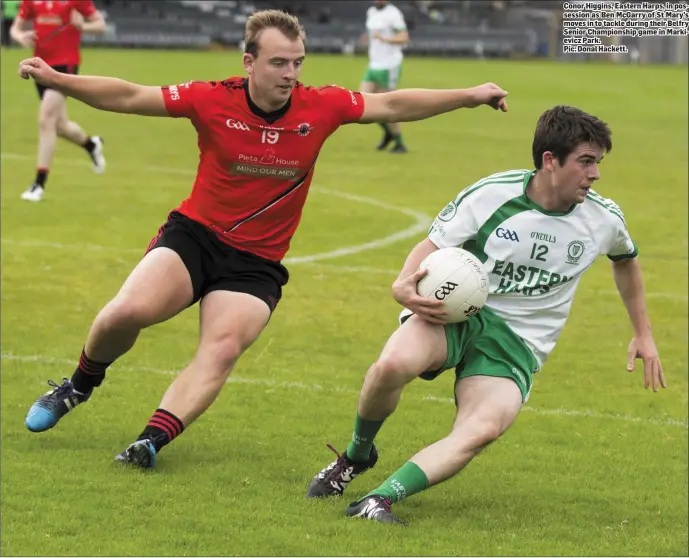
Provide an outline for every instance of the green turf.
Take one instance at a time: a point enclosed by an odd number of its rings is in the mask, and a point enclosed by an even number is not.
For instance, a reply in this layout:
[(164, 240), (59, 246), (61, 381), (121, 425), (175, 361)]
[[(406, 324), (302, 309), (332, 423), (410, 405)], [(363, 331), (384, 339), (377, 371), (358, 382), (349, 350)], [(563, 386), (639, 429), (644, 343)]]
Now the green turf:
[[(641, 374), (625, 373), (626, 347), (632, 333), (605, 261), (600, 260), (582, 281), (567, 329), (536, 383), (526, 409), (512, 429), (458, 477), (395, 507), (410, 526), (407, 530), (344, 518), (345, 504), (376, 486), (418, 449), (446, 435), (453, 419), (452, 377), (411, 385), (378, 439), (381, 456), (378, 466), (352, 484), (344, 501), (308, 502), (303, 495), (312, 476), (331, 459), (327, 441), (342, 450), (349, 440), (361, 378), (395, 327), (398, 308), (389, 295), (392, 279), (421, 233), (389, 245), (311, 264), (294, 263), (284, 299), (263, 336), (240, 361), (229, 384), (209, 412), (160, 455), (158, 471), (147, 475), (113, 465), (111, 458), (140, 433), (173, 375), (193, 357), (197, 337), (197, 308), (143, 333), (135, 348), (114, 365), (102, 390), (50, 432), (31, 435), (23, 425), (25, 412), (49, 380), (71, 375), (93, 317), (117, 290), (168, 213), (190, 191), (197, 155), (193, 128), (186, 121), (115, 115), (69, 101), (70, 117), (107, 140), (108, 173), (93, 176), (83, 151), (61, 142), (42, 204), (30, 204), (18, 198), (34, 176), (37, 102), (33, 85), (15, 77), (20, 51), (2, 53), (2, 554), (18, 555), (687, 555), (687, 68), (412, 59), (405, 62), (403, 87), (459, 87), (494, 81), (510, 92), (510, 111), (466, 110), (402, 127), (410, 153), (402, 157), (374, 151), (381, 132), (377, 126), (347, 126), (335, 134), (322, 152), (303, 221), (289, 256), (295, 258), (375, 241), (429, 220), (466, 185), (494, 171), (530, 167), (533, 127), (542, 111), (556, 104), (573, 104), (601, 117), (612, 126), (614, 149), (602, 165), (598, 191), (621, 205), (639, 249), (649, 295), (649, 309), (670, 388), (658, 394), (643, 390)], [(217, 79), (242, 73), (238, 54), (86, 50), (82, 72), (116, 76), (147, 84), (172, 84), (194, 79)], [(366, 64), (363, 58), (309, 56), (302, 76), (305, 83), (356, 86)]]

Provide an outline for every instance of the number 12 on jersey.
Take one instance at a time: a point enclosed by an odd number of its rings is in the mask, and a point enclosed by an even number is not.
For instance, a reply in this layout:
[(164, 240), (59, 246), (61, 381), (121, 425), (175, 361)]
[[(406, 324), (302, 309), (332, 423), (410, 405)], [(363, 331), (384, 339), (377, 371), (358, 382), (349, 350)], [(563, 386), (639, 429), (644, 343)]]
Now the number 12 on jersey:
[(548, 246), (545, 245), (534, 243), (531, 250), (530, 259), (534, 259), (540, 261), (546, 261), (545, 255), (548, 253)]

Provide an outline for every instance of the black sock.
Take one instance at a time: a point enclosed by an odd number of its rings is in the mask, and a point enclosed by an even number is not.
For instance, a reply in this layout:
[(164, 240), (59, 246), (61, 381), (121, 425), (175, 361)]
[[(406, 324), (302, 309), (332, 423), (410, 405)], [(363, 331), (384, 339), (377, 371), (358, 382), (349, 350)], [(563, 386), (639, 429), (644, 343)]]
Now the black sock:
[(87, 140), (83, 145), (84, 149), (86, 149), (87, 152), (92, 153), (96, 146), (91, 137), (89, 136)]
[(393, 135), (392, 134), (389, 127), (388, 127), (387, 123), (379, 123), (379, 124), (383, 129), (385, 133), (386, 138), (390, 137)]
[(159, 407), (155, 412), (149, 421), (146, 427), (137, 440), (148, 439), (152, 441), (157, 453), (163, 447), (169, 443), (183, 432), (184, 428), (182, 421), (173, 414)]
[(38, 168), (37, 171), (36, 175), (35, 184), (36, 184), (44, 188), (47, 181), (47, 180), (49, 169), (43, 168)]
[(106, 369), (112, 362), (103, 363), (94, 361), (87, 357), (83, 348), (79, 363), (71, 379), (74, 389), (85, 394), (90, 392), (95, 387), (100, 386), (105, 376)]

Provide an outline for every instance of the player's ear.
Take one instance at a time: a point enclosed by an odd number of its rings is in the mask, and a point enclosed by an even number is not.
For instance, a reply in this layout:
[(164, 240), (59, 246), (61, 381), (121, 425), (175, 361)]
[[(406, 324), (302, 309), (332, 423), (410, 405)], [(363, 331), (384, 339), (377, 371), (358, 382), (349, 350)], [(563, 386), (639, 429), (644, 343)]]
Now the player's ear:
[(254, 58), (252, 54), (248, 53), (244, 53), (243, 58), (243, 63), (245, 70), (249, 75), (253, 74), (253, 68)]
[(556, 165), (557, 159), (551, 151), (547, 151), (543, 153), (542, 160), (542, 168), (550, 172), (552, 172), (556, 169)]

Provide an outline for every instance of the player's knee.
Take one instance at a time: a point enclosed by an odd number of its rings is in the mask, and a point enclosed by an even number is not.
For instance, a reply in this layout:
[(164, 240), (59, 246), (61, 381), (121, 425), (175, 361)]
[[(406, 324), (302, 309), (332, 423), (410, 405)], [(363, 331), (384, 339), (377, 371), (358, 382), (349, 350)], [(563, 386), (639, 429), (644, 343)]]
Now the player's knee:
[(42, 111), (39, 115), (39, 130), (43, 132), (46, 131), (57, 131), (59, 119), (59, 115), (56, 114), (50, 111)]
[(104, 328), (112, 330), (133, 329), (142, 329), (153, 324), (157, 321), (154, 309), (144, 301), (139, 301), (126, 297), (117, 297), (107, 305), (101, 312), (98, 318)]
[(57, 121), (56, 126), (57, 135), (61, 137), (65, 137), (67, 133), (68, 126), (68, 122), (66, 119), (62, 118)]
[(229, 335), (220, 337), (211, 341), (204, 342), (199, 348), (198, 357), (205, 364), (202, 368), (205, 374), (224, 379), (229, 371), (234, 365), (243, 352), (244, 348), (237, 336), (231, 336)]
[(369, 374), (376, 382), (386, 386), (395, 387), (406, 384), (411, 373), (409, 366), (403, 357), (392, 353), (378, 359), (370, 368)]
[(499, 421), (485, 418), (471, 421), (465, 424), (454, 432), (461, 445), (477, 453), (500, 437), (502, 433), (502, 429)]

